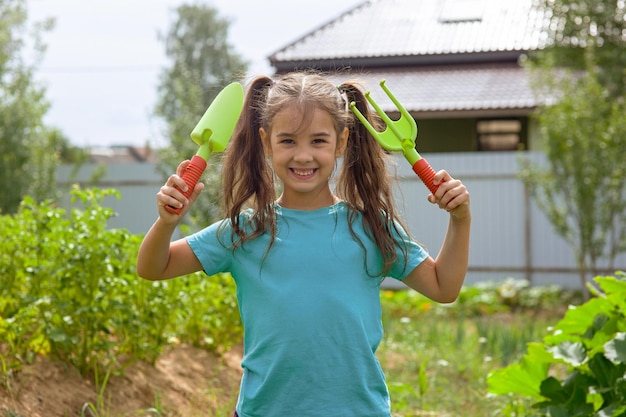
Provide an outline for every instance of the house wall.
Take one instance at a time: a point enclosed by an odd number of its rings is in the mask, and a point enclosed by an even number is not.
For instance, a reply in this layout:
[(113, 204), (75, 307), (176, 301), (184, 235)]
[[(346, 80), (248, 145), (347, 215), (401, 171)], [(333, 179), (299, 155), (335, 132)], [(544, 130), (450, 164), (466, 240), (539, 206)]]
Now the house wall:
[[(456, 118), (452, 119), (444, 118), (437, 118), (435, 119), (421, 119), (417, 120), (418, 127), (417, 148), (420, 153), (463, 152), (474, 152), (478, 150), (478, 142), (476, 130), (477, 121), (485, 119), (473, 118)], [(520, 141), (522, 144), (522, 149), (528, 148), (532, 142), (532, 145), (536, 150), (540, 140), (538, 136), (539, 132), (532, 124), (527, 117), (516, 116), (511, 118), (521, 121)]]
[(420, 153), (443, 152), (471, 152), (476, 150), (477, 146), (476, 144), (475, 119), (427, 119), (418, 121), (417, 149)]

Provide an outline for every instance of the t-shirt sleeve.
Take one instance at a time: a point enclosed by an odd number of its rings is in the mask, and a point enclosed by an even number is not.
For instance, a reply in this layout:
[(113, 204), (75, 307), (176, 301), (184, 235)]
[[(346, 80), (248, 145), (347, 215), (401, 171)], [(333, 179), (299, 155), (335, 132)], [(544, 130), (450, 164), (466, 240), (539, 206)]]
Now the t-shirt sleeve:
[[(232, 263), (232, 250), (225, 245), (223, 241), (230, 241), (230, 227), (223, 228), (224, 221), (220, 221), (209, 226), (187, 237), (186, 240), (192, 250), (202, 265), (204, 272), (208, 275), (212, 275), (223, 272), (230, 272), (230, 268)], [(224, 239), (219, 239), (220, 235)]]
[[(402, 281), (416, 267), (422, 263), (429, 255), (427, 251), (420, 245), (409, 237), (405, 230), (401, 226), (397, 225), (398, 236), (397, 237), (401, 245), (397, 250), (398, 252), (398, 256), (389, 274), (390, 277)], [(402, 249), (402, 245), (406, 245), (406, 259)]]

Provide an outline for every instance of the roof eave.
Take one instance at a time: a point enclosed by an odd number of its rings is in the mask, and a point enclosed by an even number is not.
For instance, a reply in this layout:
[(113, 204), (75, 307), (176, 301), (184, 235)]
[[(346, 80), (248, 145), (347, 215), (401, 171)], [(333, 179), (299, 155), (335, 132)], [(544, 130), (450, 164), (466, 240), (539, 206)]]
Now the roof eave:
[(527, 117), (533, 113), (536, 109), (536, 107), (521, 107), (517, 108), (495, 108), (474, 109), (452, 110), (443, 110), (419, 111), (409, 110), (410, 114), (416, 119), (446, 119), (469, 118), (473, 118), (477, 119), (484, 118), (500, 118), (523, 117)]
[(421, 55), (405, 55), (383, 56), (325, 58), (301, 60), (280, 60), (274, 55), (269, 57), (270, 64), (275, 68), (277, 73), (287, 72), (299, 69), (313, 68), (324, 71), (335, 71), (347, 68), (358, 69), (369, 69), (391, 67), (442, 65), (449, 65), (475, 63), (500, 62), (517, 62), (520, 56), (528, 52), (527, 50), (512, 50), (508, 51), (494, 51)]

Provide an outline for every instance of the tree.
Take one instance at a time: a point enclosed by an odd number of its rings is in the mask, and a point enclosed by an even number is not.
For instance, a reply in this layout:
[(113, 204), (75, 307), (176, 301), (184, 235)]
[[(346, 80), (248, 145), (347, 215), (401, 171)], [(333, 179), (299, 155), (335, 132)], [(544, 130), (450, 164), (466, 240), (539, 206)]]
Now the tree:
[[(166, 54), (172, 64), (162, 72), (158, 90), (159, 98), (155, 111), (156, 115), (165, 120), (165, 135), (170, 139), (170, 146), (160, 152), (159, 170), (166, 176), (172, 175), (180, 161), (191, 158), (199, 147), (190, 139), (190, 133), (215, 97), (230, 82), (243, 78), (247, 69), (247, 64), (234, 50), (227, 40), (229, 24), (227, 20), (220, 18), (216, 9), (202, 5), (181, 5), (176, 10), (176, 19), (165, 37), (161, 36), (165, 43)], [(208, 185), (187, 217), (192, 223), (205, 224), (219, 217), (219, 189), (216, 185), (219, 181), (219, 162), (217, 158), (212, 158), (204, 175), (205, 181)]]
[[(15, 213), (24, 195), (30, 195), (38, 201), (53, 197), (56, 188), (54, 171), (61, 160), (62, 151), (70, 149), (67, 140), (58, 130), (47, 127), (43, 122), (43, 118), (50, 106), (45, 97), (45, 88), (37, 83), (34, 78), (36, 68), (45, 51), (45, 46), (41, 40), (42, 33), (52, 28), (55, 21), (49, 20), (28, 26), (25, 0), (0, 0), (0, 65), (0, 213)], [(32, 44), (33, 62), (28, 62), (23, 55), (24, 49), (28, 45), (26, 38)]]
[(596, 273), (599, 259), (607, 259), (612, 270), (617, 254), (626, 252), (626, 134), (625, 71), (624, 73), (626, 36), (616, 34), (616, 27), (624, 28), (624, 4), (614, 1), (539, 0), (552, 18), (550, 38), (554, 40), (553, 44), (531, 56), (526, 63), (533, 76), (535, 89), (540, 95), (555, 98), (554, 104), (542, 105), (534, 115), (545, 140), (548, 163), (547, 168), (525, 162), (522, 177), (541, 210), (546, 214), (558, 234), (564, 238), (572, 248), (578, 265), (582, 290), (588, 297), (587, 280), (589, 272)]
[(536, 0), (537, 7), (544, 12), (550, 20), (550, 25), (546, 28), (547, 38), (553, 40), (550, 46), (537, 55), (540, 61), (545, 61), (549, 58), (552, 62), (572, 69), (585, 70), (592, 64), (595, 68), (599, 82), (610, 92), (611, 97), (623, 97), (626, 90), (626, 5), (623, 0)]

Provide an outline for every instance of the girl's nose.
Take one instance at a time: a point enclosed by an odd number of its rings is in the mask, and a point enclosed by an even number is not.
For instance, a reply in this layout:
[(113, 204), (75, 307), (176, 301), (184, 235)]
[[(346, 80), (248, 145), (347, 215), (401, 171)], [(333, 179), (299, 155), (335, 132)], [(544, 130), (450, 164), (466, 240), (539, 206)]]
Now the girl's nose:
[(307, 162), (312, 160), (313, 158), (309, 148), (304, 146), (299, 146), (301, 147), (298, 147), (294, 156), (294, 160), (300, 162)]

